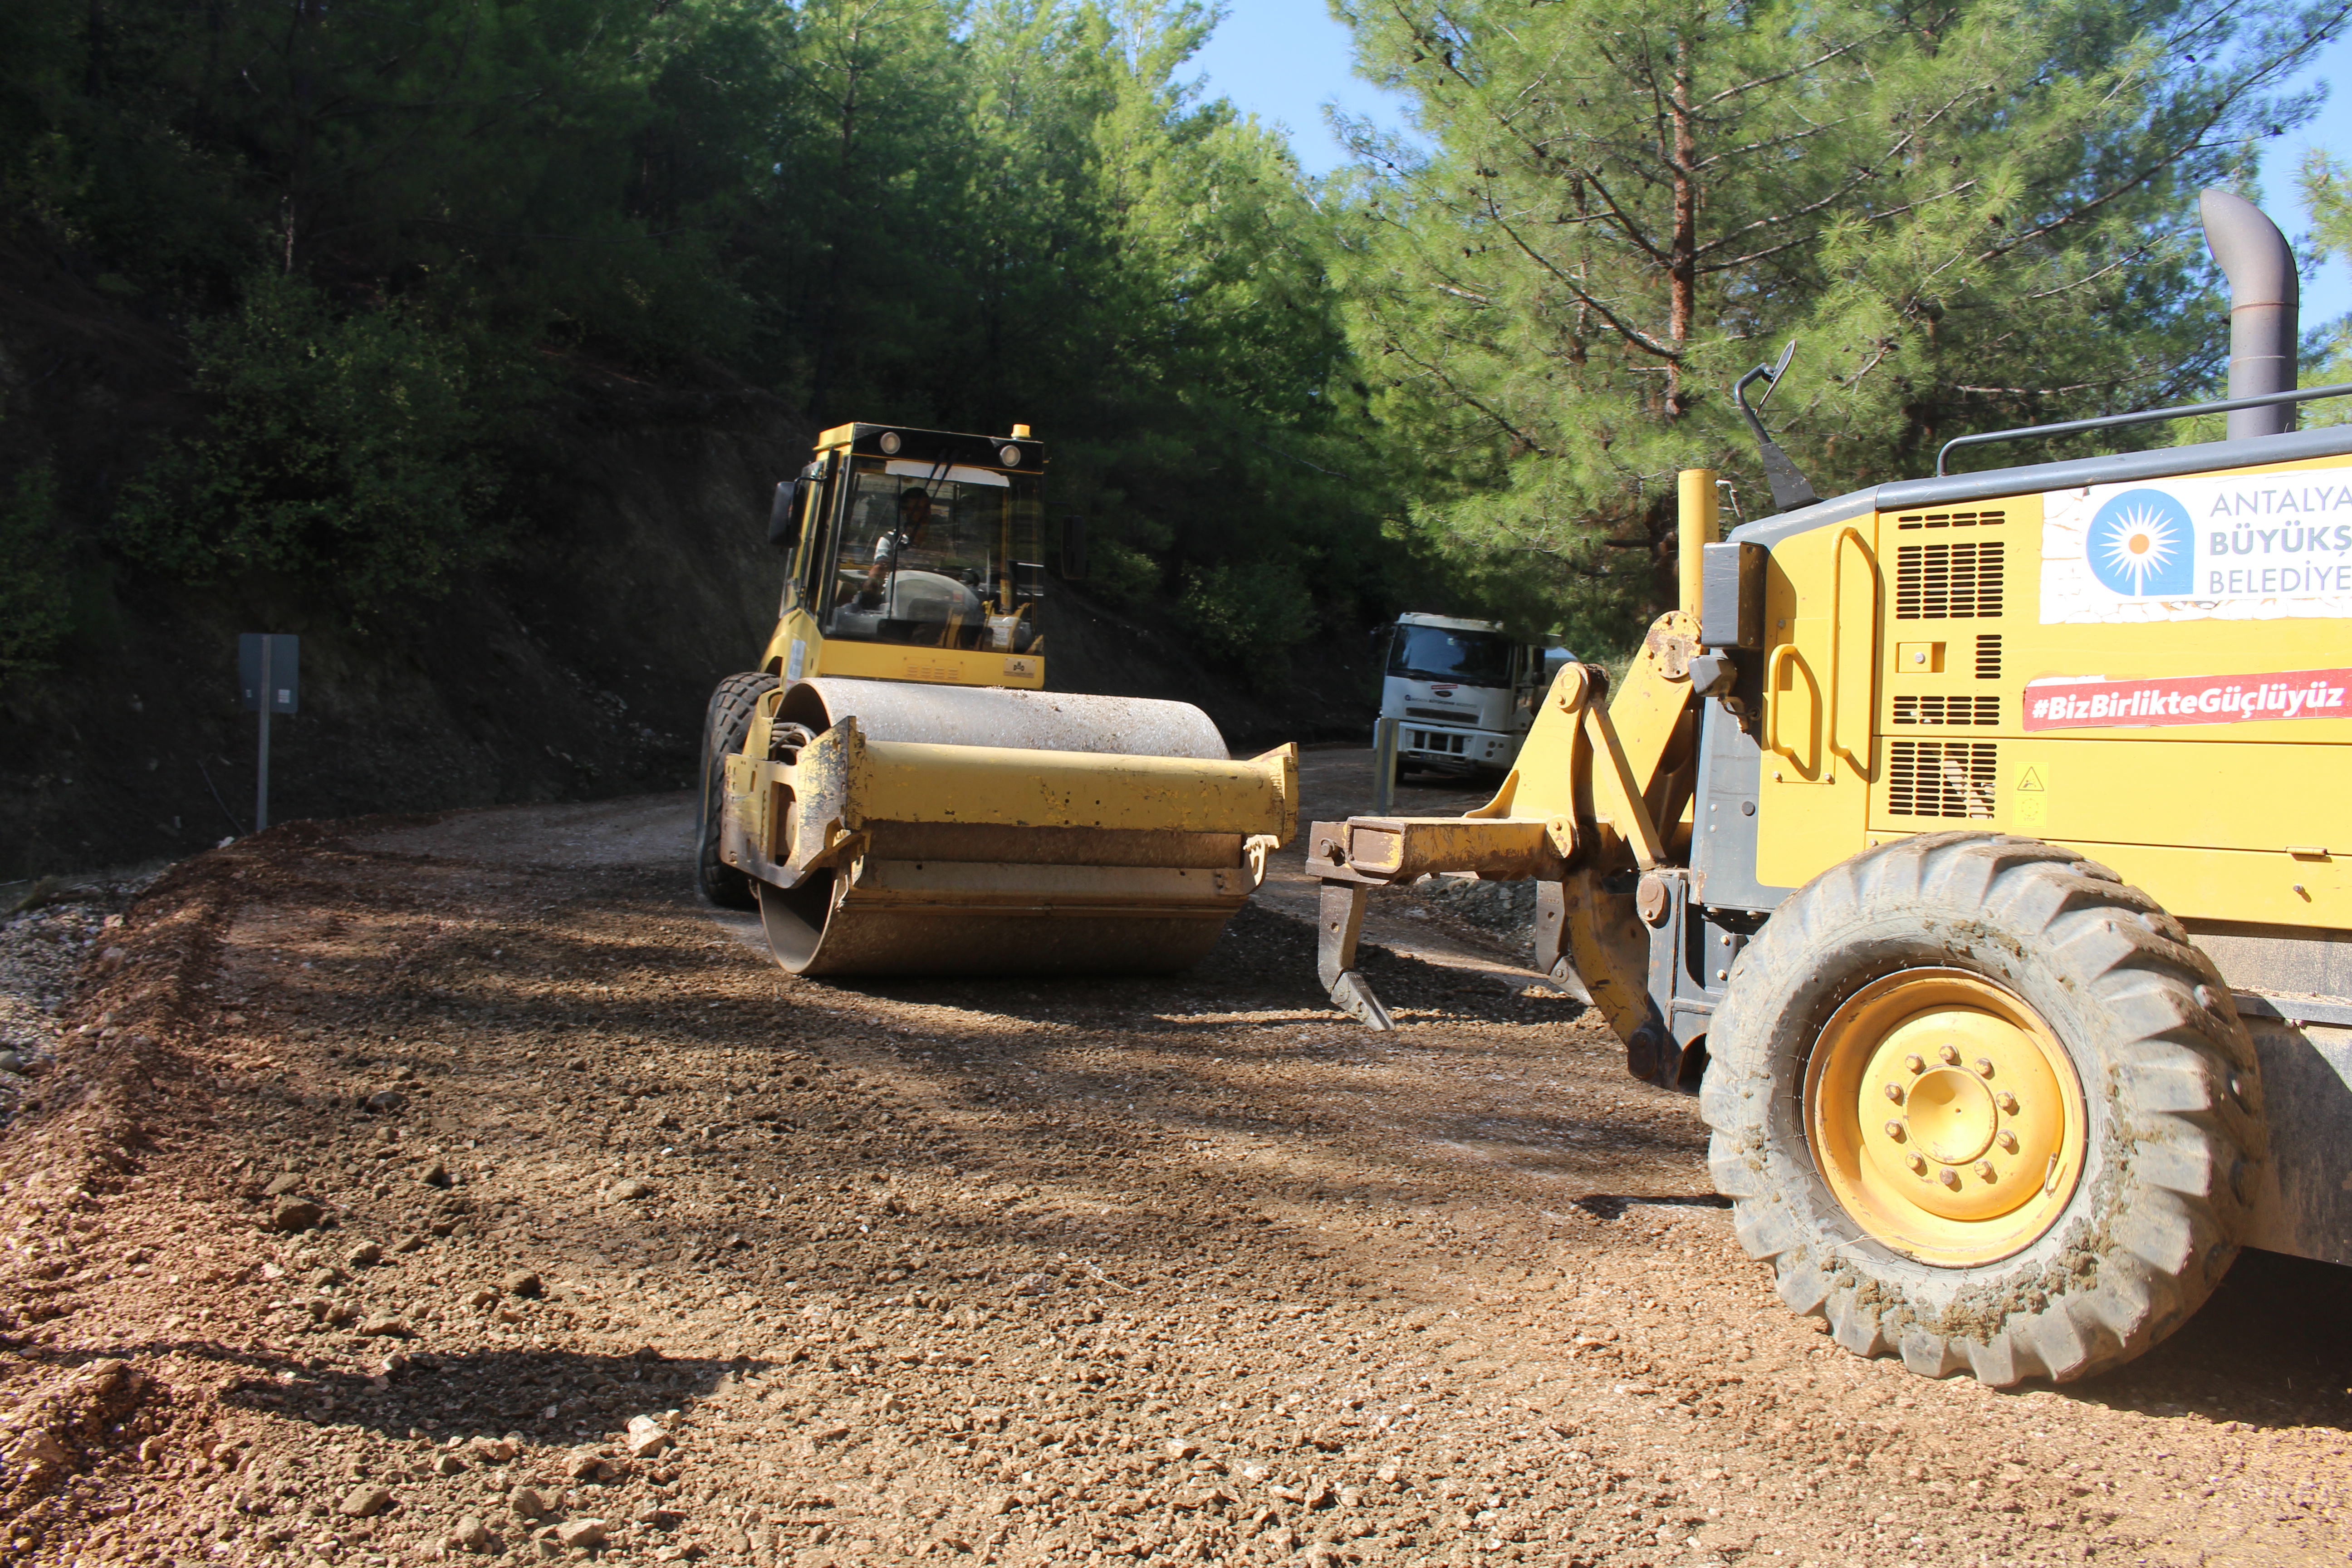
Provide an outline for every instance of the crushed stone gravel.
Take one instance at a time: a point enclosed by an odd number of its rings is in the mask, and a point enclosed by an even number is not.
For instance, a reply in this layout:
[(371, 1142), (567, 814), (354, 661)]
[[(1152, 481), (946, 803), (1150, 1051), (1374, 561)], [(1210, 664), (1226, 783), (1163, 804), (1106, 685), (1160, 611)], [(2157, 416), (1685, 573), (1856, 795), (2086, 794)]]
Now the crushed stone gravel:
[(2147, 1359), (2091, 1384), (2003, 1394), (1853, 1359), (1777, 1302), (1708, 1188), (1694, 1107), (1623, 1078), (1614, 1044), (1570, 1003), (1369, 951), (1365, 961), (1403, 1026), (1370, 1036), (1313, 994), (1311, 928), (1252, 908), (1199, 970), (1168, 979), (829, 983), (788, 977), (680, 889), (684, 805), (667, 798), (394, 823), (285, 826), (173, 868), (80, 956), (0, 1154), (0, 1542), (11, 1564), (216, 1563), (379, 1568), (448, 1556), (835, 1566), (907, 1562), (1664, 1564), (2342, 1563), (2351, 1377), (2343, 1271), (2249, 1258), (2198, 1321)]

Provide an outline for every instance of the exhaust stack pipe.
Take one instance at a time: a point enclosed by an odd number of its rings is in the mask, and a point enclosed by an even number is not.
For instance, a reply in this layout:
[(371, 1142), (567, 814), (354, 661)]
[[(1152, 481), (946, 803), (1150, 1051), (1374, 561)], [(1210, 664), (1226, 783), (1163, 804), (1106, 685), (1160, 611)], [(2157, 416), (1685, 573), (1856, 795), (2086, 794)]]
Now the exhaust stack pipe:
[[(2200, 195), (2200, 208), (2210, 248), (2231, 285), (2231, 353), (2227, 397), (2235, 399), (2294, 389), (2297, 379), (2299, 282), (2294, 254), (2280, 230), (2259, 208), (2233, 194), (2209, 188)], [(2231, 439), (2286, 433), (2294, 425), (2294, 407), (2281, 405), (2233, 411), (2227, 416), (2227, 437)]]

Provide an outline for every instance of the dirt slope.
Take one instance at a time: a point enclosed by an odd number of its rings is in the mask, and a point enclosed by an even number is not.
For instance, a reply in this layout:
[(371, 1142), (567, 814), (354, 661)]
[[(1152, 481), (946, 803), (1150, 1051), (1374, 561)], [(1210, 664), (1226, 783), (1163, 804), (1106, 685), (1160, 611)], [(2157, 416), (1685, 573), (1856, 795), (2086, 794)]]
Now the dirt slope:
[(686, 803), (671, 797), (278, 831), (178, 868), (107, 932), (62, 1023), (73, 1027), (0, 1144), (8, 1248), (0, 1268), (0, 1539), (12, 1563), (409, 1563), (466, 1539), (512, 1562), (597, 1551), (604, 1560), (786, 1563), (1172, 1562), (1633, 1564), (2342, 1563), (2352, 1300), (2344, 1272), (2250, 1258), (2189, 1329), (2141, 1363), (2091, 1384), (2002, 1394), (1853, 1360), (1778, 1305), (1706, 1188), (1693, 1105), (1624, 1079), (1613, 1047), (1567, 1003), (1391, 955), (1370, 961), (1405, 1026), (1374, 1037), (1318, 1005), (1307, 926), (1259, 908), (1192, 975), (1149, 981), (826, 984), (789, 979), (681, 891)]

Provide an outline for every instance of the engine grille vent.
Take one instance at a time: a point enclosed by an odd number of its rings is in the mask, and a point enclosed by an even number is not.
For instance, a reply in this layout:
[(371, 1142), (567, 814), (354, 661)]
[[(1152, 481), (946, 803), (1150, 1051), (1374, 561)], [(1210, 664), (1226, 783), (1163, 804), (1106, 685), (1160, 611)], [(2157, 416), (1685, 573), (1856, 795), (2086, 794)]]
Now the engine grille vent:
[(1993, 726), (1999, 724), (1999, 697), (1988, 696), (1897, 695), (1894, 700), (1892, 721), (1896, 724)]
[(1997, 680), (2001, 677), (2002, 638), (1999, 634), (1979, 634), (1975, 640), (1975, 673), (1978, 679)]
[(1997, 745), (1991, 742), (1895, 741), (1890, 742), (1888, 810), (1892, 816), (1991, 819), (1998, 771)]
[(1991, 540), (1903, 545), (1897, 546), (1896, 615), (1897, 620), (1928, 620), (1994, 617), (2002, 614), (2003, 545)]
[(2005, 522), (2005, 512), (1998, 510), (1976, 511), (1957, 511), (1943, 513), (1902, 515), (1897, 518), (1897, 529), (1902, 531), (1992, 526)]

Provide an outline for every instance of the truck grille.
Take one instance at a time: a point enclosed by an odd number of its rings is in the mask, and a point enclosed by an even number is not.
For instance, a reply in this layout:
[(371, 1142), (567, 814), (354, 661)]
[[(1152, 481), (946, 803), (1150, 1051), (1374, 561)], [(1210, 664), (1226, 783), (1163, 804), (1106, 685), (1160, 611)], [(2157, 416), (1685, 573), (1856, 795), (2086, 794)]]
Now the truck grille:
[(1892, 816), (1991, 819), (1998, 771), (1997, 745), (1990, 742), (1893, 741), (1890, 744), (1888, 808)]
[(2002, 614), (2003, 546), (1999, 541), (1975, 541), (1897, 546), (1896, 615), (1897, 620), (1929, 620), (1993, 617)]
[(1893, 700), (1892, 721), (1896, 724), (1992, 726), (1999, 724), (1999, 697), (1988, 696), (1897, 695)]
[(1407, 706), (1404, 710), (1405, 717), (1425, 720), (1444, 721), (1472, 721), (1478, 716), (1473, 712), (1428, 708)]

